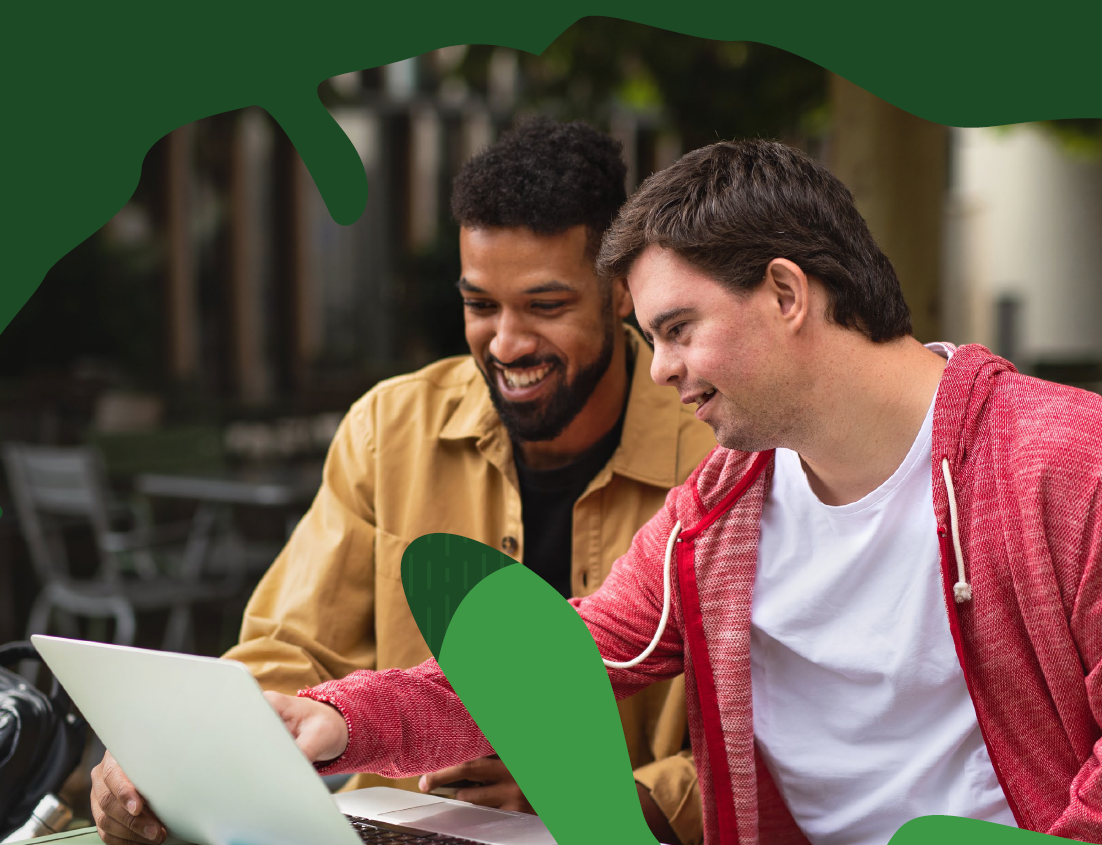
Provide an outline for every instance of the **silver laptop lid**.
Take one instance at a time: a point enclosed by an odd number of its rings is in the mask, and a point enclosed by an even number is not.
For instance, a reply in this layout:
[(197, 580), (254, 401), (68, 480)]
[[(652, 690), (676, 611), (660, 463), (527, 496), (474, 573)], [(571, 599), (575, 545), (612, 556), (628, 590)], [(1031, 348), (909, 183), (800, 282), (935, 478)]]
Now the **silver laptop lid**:
[(324, 785), (263, 696), (258, 685), (242, 664), (232, 661), (36, 635), (31, 641), (112, 754), (174, 837), (200, 845), (299, 845), (322, 842), (328, 845), (363, 845), (337, 808)]

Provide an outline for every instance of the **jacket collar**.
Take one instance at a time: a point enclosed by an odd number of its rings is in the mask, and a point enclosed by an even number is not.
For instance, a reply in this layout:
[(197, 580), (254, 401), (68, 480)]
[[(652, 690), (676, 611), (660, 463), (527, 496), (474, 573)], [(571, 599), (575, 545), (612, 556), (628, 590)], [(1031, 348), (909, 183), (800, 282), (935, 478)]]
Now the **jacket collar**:
[(947, 457), (954, 473), (967, 456), (977, 435), (997, 378), (1004, 374), (1017, 372), (1011, 363), (993, 354), (981, 345), (969, 344), (957, 348), (946, 366), (939, 384), (934, 413), (933, 447), (935, 464)]
[[(614, 473), (656, 486), (673, 487), (677, 480), (678, 450), (681, 409), (674, 392), (670, 387), (659, 387), (649, 378), (653, 352), (635, 329), (625, 325), (624, 330), (635, 360), (629, 399), (620, 443), (608, 465)], [(444, 440), (476, 439), (480, 450), (498, 452), (509, 444), (508, 436), (492, 403), (487, 386), (471, 357), (469, 363), (471, 376), (468, 389), (440, 430), (439, 437)]]

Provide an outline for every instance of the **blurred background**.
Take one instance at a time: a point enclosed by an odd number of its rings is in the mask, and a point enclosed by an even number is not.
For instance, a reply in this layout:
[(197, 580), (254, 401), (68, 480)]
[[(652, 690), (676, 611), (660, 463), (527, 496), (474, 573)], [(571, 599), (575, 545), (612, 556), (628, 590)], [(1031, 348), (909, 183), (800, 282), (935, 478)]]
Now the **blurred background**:
[[(371, 191), (363, 218), (348, 228), (334, 224), (296, 151), (275, 121), (258, 107), (217, 115), (178, 129), (151, 148), (133, 199), (107, 224), (61, 260), (0, 337), (0, 442), (6, 445), (0, 495), (0, 642), (23, 637), (29, 628), (217, 654), (234, 642), (243, 602), (315, 491), (325, 450), (345, 408), (378, 380), (465, 350), (459, 298), (457, 232), (448, 212), (450, 181), (463, 161), (528, 112), (588, 121), (623, 141), (629, 189), (691, 148), (740, 135), (779, 138), (816, 156), (846, 182), (900, 275), (919, 339), (983, 343), (1031, 374), (1102, 390), (1102, 121), (1082, 120), (958, 130), (916, 119), (796, 55), (755, 43), (708, 41), (610, 19), (586, 18), (570, 28), (541, 57), (489, 46), (458, 46), (324, 81), (318, 93), (362, 157)], [(106, 609), (104, 583), (130, 611)]]

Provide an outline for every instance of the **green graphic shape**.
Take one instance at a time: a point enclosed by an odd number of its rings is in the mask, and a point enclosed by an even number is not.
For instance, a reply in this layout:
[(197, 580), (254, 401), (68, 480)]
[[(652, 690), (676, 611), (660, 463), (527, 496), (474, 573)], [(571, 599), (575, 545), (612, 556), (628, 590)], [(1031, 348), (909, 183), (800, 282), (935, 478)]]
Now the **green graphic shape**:
[[(595, 642), (576, 611), (541, 578), (500, 551), (479, 542), (449, 534), (431, 534), (413, 541), (403, 555), (402, 574), (407, 600), (422, 633), (457, 695), (515, 778), (559, 845), (591, 845), (655, 843), (642, 815), (612, 688)], [(903, 824), (888, 845), (1025, 845), (1073, 841), (972, 819), (938, 815), (921, 817)]]
[(429, 0), (416, 4), (370, 4), (340, 0), (315, 9), (292, 3), (88, 4), (5, 4), (2, 60), (5, 128), (0, 145), (4, 274), (0, 284), (0, 330), (4, 329), (58, 259), (108, 221), (134, 193), (143, 158), (155, 141), (182, 125), (222, 112), (259, 104), (280, 123), (303, 158), (336, 222), (346, 224), (360, 217), (366, 201), (366, 176), (353, 146), (319, 102), (316, 86), (331, 76), (390, 63), (443, 46), (473, 43), (509, 46), (538, 54), (576, 20), (595, 13), (710, 39), (754, 41), (785, 49), (831, 70), (905, 110), (939, 123), (976, 126), (1058, 118), (1102, 116), (1102, 86), (1098, 86), (1097, 43), (1102, 4), (1081, 4), (1074, 12), (996, 13), (988, 5), (933, 2), (921, 7), (865, 2), (845, 6), (800, 0), (783, 4), (719, 4), (710, 6), (612, 0), (598, 7), (576, 0), (523, 7), (495, 2), (472, 5)]
[(439, 660), (444, 636), (460, 603), (475, 586), (488, 576), (517, 561), (486, 545), (457, 535), (439, 533), (423, 535), (408, 545), (403, 555), (401, 569), (403, 588), (413, 617), (432, 654)]
[(932, 815), (914, 819), (902, 825), (889, 841), (889, 845), (928, 845), (933, 842), (942, 845), (1056, 845), (1060, 843), (1071, 843), (1075, 840), (1019, 829), (984, 821), (948, 816)]
[(655, 840), (644, 821), (612, 688), (594, 641), (575, 610), (541, 578), (500, 551), (479, 542), (449, 534), (433, 534), (420, 537), (407, 547), (402, 560), (403, 587), (418, 627), (454, 689), (560, 845), (654, 844)]
[(559, 845), (654, 845), (655, 840), (644, 820), (612, 688), (596, 646), (580, 617), (558, 592), (525, 566), (508, 566), (484, 579), (460, 604), (444, 639), (439, 662), (459, 697), (509, 769)]

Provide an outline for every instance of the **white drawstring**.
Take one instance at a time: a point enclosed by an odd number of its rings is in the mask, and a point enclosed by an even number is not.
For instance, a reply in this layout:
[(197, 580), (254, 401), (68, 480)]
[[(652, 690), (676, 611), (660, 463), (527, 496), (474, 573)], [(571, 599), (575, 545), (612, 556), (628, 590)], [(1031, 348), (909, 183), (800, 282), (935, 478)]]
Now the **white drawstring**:
[(953, 590), (956, 603), (962, 603), (972, 599), (972, 588), (966, 579), (964, 560), (960, 539), (957, 508), (953, 484), (950, 473), (948, 458), (943, 458), (942, 469), (947, 491), (950, 514), (951, 531), (957, 566), (958, 581), (954, 586)]
[(673, 549), (681, 529), (681, 522), (677, 521), (672, 531), (667, 544), (664, 563), (664, 576), (663, 609), (659, 624), (652, 640), (645, 650), (634, 659), (622, 662), (603, 660), (606, 667), (617, 669), (631, 668), (646, 659), (653, 651), (663, 635), (668, 619), (671, 601), (671, 578), (670, 574)]

